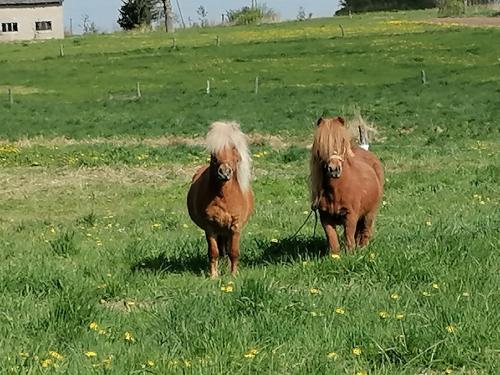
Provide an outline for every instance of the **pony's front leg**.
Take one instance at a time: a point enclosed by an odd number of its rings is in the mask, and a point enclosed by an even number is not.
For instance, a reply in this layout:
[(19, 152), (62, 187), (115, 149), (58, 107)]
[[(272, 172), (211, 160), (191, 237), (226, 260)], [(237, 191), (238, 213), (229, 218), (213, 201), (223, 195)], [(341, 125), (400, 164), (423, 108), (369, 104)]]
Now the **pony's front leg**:
[(240, 250), (240, 233), (238, 232), (234, 232), (230, 237), (230, 247), (229, 251), (230, 265), (230, 269), (233, 276), (236, 276), (239, 262)]
[(329, 248), (331, 254), (340, 254), (340, 246), (337, 234), (335, 227), (328, 219), (325, 214), (320, 211), (320, 219), (328, 242)]
[(347, 215), (344, 225), (345, 242), (347, 250), (349, 251), (353, 251), (356, 245), (355, 237), (358, 220), (357, 216), (350, 214), (352, 215)]
[(206, 237), (208, 245), (208, 256), (210, 264), (210, 275), (212, 279), (214, 279), (218, 277), (218, 258), (219, 254), (216, 236), (207, 232), (206, 233)]

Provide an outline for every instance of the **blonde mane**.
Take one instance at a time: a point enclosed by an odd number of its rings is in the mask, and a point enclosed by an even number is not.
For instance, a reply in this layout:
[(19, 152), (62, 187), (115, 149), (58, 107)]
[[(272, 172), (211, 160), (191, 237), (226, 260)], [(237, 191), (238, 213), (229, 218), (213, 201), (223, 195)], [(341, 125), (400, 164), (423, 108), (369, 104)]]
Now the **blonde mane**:
[(310, 179), (311, 199), (313, 204), (317, 203), (322, 187), (323, 179), (322, 162), (328, 162), (331, 156), (336, 155), (345, 160), (354, 156), (351, 146), (354, 136), (339, 118), (322, 118), (319, 121), (314, 134), (314, 140), (311, 152), (310, 167), (311, 174)]
[(242, 132), (238, 123), (234, 122), (214, 122), (210, 127), (206, 140), (207, 151), (212, 154), (218, 152), (226, 147), (235, 147), (240, 156), (237, 171), (237, 178), (242, 191), (246, 191), (250, 188), (252, 158), (251, 159), (248, 147), (247, 136)]

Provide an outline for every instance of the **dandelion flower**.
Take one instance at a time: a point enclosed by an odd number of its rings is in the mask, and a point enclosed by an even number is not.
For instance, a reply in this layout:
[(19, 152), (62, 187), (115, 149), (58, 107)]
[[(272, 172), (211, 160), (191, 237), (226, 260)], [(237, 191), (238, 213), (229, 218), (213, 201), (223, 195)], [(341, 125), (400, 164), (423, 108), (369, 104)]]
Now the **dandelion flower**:
[(161, 226), (161, 224), (159, 223), (154, 223), (153, 225), (152, 223), (152, 228), (160, 228)]
[(359, 356), (363, 353), (362, 352), (361, 348), (357, 347), (355, 347), (352, 349), (352, 353), (357, 356)]
[(446, 368), (448, 369), (445, 369), (444, 373), (447, 374), (452, 374), (453, 372), (454, 371), (450, 368)]
[(222, 286), (221, 289), (222, 292), (227, 293), (232, 293), (234, 290), (234, 284), (233, 282), (229, 282), (226, 286)]
[(356, 375), (368, 375), (368, 374), (365, 370), (361, 370), (357, 372), (356, 371)]
[(97, 356), (97, 353), (92, 351), (88, 351), (83, 354), (88, 358), (93, 358)]
[(430, 221), (426, 221), (426, 225), (429, 226), (433, 225), (432, 224), (432, 222)]
[(183, 226), (183, 228), (189, 228), (189, 225), (184, 223)]
[(246, 353), (244, 355), (245, 358), (250, 359), (255, 358), (255, 356), (259, 353), (257, 349), (253, 348), (254, 349), (251, 349)]
[(336, 360), (338, 358), (338, 354), (335, 352), (330, 352), (328, 353), (327, 354), (327, 358)]
[(41, 366), (44, 368), (46, 368), (53, 364), (53, 360), (51, 359), (45, 359), (41, 361)]
[(189, 360), (184, 359), (183, 361), (183, 365), (188, 368), (192, 366), (192, 362)]
[(274, 244), (280, 243), (279, 242), (279, 240), (275, 238), (272, 238), (270, 242)]
[(455, 325), (451, 324), (450, 324), (446, 327), (446, 331), (449, 333), (453, 333), (456, 332), (457, 329)]
[(152, 360), (147, 360), (145, 363), (146, 366), (151, 368), (155, 366), (157, 364)]
[(64, 356), (59, 353), (56, 351), (49, 351), (48, 354), (52, 357), (56, 359), (61, 361), (64, 360)]
[(422, 294), (423, 296), (427, 297), (431, 296), (431, 293), (427, 292), (428, 291), (423, 291)]
[(92, 322), (89, 324), (89, 328), (92, 330), (93, 330), (97, 331), (99, 328), (97, 323), (96, 322)]
[(340, 254), (331, 254), (331, 258), (335, 260), (340, 260), (341, 257)]
[(396, 313), (395, 318), (398, 320), (403, 320), (405, 316), (403, 313)]
[(397, 293), (392, 293), (390, 297), (391, 299), (396, 300), (400, 299), (400, 295)]
[(437, 289), (441, 288), (440, 287), (439, 284), (435, 283), (433, 283), (432, 286), (432, 288)]
[(391, 316), (390, 315), (387, 311), (381, 310), (383, 311), (378, 312), (380, 313), (378, 314), (381, 319), (386, 319)]
[(25, 352), (21, 352), (20, 351), (19, 356), (23, 358), (27, 358), (29, 357), (29, 353)]
[(371, 252), (369, 255), (370, 259), (371, 260), (375, 260), (376, 256), (376, 253)]
[(468, 292), (464, 292), (463, 291), (462, 296), (467, 298), (470, 297), (470, 293)]
[(128, 342), (135, 342), (135, 338), (133, 336), (130, 332), (126, 331), (124, 334), (124, 340)]
[(337, 307), (335, 310), (335, 313), (341, 315), (345, 314), (345, 309), (341, 307)]
[(316, 288), (310, 288), (309, 291), (309, 293), (313, 295), (320, 294), (320, 290)]

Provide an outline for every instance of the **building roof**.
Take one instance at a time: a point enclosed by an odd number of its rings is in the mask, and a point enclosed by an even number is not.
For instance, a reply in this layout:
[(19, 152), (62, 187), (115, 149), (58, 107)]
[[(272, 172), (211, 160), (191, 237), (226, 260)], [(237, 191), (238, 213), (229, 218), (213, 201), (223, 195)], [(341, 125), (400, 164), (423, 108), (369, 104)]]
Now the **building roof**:
[(24, 6), (37, 5), (54, 4), (58, 4), (62, 5), (62, 4), (64, 0), (0, 0), (0, 6)]

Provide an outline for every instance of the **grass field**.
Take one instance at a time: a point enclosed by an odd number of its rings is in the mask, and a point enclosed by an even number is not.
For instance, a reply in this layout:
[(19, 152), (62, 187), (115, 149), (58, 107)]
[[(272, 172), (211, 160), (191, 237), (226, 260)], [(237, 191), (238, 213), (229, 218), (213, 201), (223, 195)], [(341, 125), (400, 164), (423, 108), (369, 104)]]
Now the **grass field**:
[[(500, 156), (500, 44), (500, 29), (447, 26), (425, 23), (431, 12), (409, 12), (315, 20), (302, 23), (181, 31), (176, 36), (177, 47), (162, 33), (132, 33), (69, 38), (64, 41), (65, 57), (58, 57), (60, 41), (0, 45), (0, 89), (14, 88), (14, 105), (3, 95), (0, 102), (0, 373), (15, 374), (168, 374), (497, 374), (500, 370), (500, 252)], [(355, 106), (378, 127), (380, 133), (371, 146), (385, 164), (386, 190), (374, 240), (367, 249), (336, 259), (328, 257), (321, 227), (314, 236), (311, 221), (297, 238), (291, 236), (308, 215), (308, 150), (315, 120), (322, 114), (349, 116)], [(256, 210), (243, 236), (240, 275), (233, 280), (223, 262), (220, 280), (207, 279), (206, 245), (201, 231), (190, 222), (184, 202), (191, 175), (208, 158), (201, 143), (209, 123), (220, 118), (240, 121), (253, 140)], [(259, 95), (253, 94), (255, 76), (260, 77)], [(143, 97), (135, 98), (135, 84), (140, 81)], [(205, 94), (206, 79), (211, 79), (211, 95)], [(426, 72), (427, 84), (421, 84), (421, 70)], [(341, 38), (339, 24), (344, 25), (345, 37)], [(214, 46), (218, 34), (222, 44)]]

